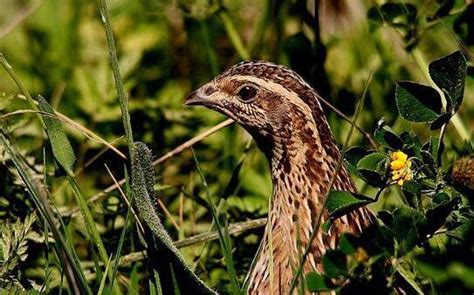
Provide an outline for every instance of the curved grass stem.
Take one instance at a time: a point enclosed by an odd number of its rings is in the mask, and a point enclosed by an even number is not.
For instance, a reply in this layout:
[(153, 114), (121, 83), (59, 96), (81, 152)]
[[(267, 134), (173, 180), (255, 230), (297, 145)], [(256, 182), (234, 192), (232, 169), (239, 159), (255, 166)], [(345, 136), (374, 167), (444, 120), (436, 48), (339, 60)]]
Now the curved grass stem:
[(99, 0), (99, 8), (101, 16), (101, 20), (104, 26), (105, 30), (108, 47), (110, 61), (112, 68), (114, 79), (121, 110), (124, 129), (130, 154), (131, 154), (134, 148), (134, 142), (129, 111), (128, 100), (127, 96), (126, 96), (120, 71), (117, 53), (112, 29), (109, 15), (107, 7), (106, 0)]

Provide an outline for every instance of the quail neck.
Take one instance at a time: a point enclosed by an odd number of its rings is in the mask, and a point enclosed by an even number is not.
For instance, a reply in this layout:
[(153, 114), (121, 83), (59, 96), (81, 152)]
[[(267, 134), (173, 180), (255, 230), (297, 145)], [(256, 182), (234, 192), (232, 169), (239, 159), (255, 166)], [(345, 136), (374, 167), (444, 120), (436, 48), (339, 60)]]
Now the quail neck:
[[(285, 67), (265, 62), (243, 62), (232, 67), (188, 96), (185, 103), (189, 105), (201, 105), (224, 114), (233, 119), (250, 133), (266, 156), (271, 170), (273, 193), (270, 204), (268, 221), (260, 248), (248, 277), (248, 294), (287, 294), (294, 274), (305, 248), (309, 246), (311, 250), (303, 267), (304, 273), (315, 271), (322, 271), (321, 258), (326, 251), (336, 246), (339, 236), (344, 232), (359, 233), (374, 220), (371, 214), (365, 207), (335, 221), (327, 233), (316, 227), (329, 218), (324, 208), (324, 199), (330, 188), (331, 179), (335, 177), (332, 189), (355, 191), (355, 187), (349, 174), (343, 165), (336, 171), (340, 154), (318, 99), (318, 94), (295, 72)], [(317, 231), (314, 240), (310, 241), (313, 230)], [(317, 219), (323, 209), (322, 221)]]

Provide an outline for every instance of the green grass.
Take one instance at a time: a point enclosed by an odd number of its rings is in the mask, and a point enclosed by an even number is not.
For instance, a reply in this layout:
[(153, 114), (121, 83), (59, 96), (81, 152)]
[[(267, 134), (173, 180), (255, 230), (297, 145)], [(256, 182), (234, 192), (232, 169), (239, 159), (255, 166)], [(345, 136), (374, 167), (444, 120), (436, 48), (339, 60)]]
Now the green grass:
[[(459, 2), (450, 16), (428, 23), (425, 18), (436, 11), (439, 4), (414, 1), (418, 9), (419, 41), (412, 51), (406, 50), (407, 37), (401, 27), (377, 26), (365, 16), (372, 3), (366, 2), (361, 11), (351, 11), (357, 20), (348, 28), (337, 27), (335, 34), (326, 31), (330, 24), (321, 25), (321, 30), (305, 24), (309, 14), (293, 1), (216, 1), (180, 1), (176, 2), (52, 0), (37, 3), (8, 1), (0, 13), (0, 48), (0, 129), (0, 223), (8, 224), (37, 212), (38, 218), (31, 230), (38, 235), (28, 241), (26, 258), (0, 280), (0, 290), (7, 281), (20, 290), (39, 290), (43, 293), (160, 294), (169, 288), (175, 293), (185, 294), (181, 288), (183, 276), (207, 292), (215, 290), (225, 294), (242, 294), (245, 278), (261, 239), (271, 191), (271, 184), (266, 161), (241, 128), (227, 121), (216, 128), (226, 118), (208, 110), (183, 107), (184, 96), (212, 78), (222, 70), (242, 60), (263, 59), (293, 67), (332, 104), (325, 110), (336, 141), (345, 148), (357, 145), (372, 148), (375, 140), (370, 136), (382, 116), (397, 133), (406, 130), (415, 131), (423, 141), (439, 134), (420, 124), (412, 124), (397, 116), (394, 98), (395, 81), (407, 79), (432, 84), (427, 73), (427, 62), (460, 48), (471, 53), (473, 48), (465, 33), (454, 29), (454, 24), (465, 9)], [(466, 142), (472, 143), (474, 116), (472, 61), (470, 61), (464, 103), (444, 133), (445, 149), (441, 159), (445, 171), (458, 158), (471, 152)], [(473, 267), (467, 263), (460, 266), (462, 273), (433, 271), (426, 266), (413, 280), (424, 278), (423, 290), (448, 288), (452, 282), (461, 282), (466, 289), (473, 284), (463, 276)], [(400, 191), (392, 187), (380, 194), (380, 200), (372, 206), (375, 211), (390, 210), (403, 203)], [(133, 167), (132, 160), (137, 144), (141, 140), (151, 149), (154, 158)], [(359, 192), (373, 196), (378, 190), (356, 179)], [(429, 242), (446, 253), (446, 235)], [(159, 267), (156, 258), (167, 252), (170, 264)], [(403, 273), (412, 264), (411, 258), (398, 263)], [(151, 196), (159, 198), (168, 211), (163, 211)], [(293, 287), (302, 289), (302, 281), (296, 276)], [(365, 103), (358, 110), (356, 100), (365, 97)], [(124, 189), (118, 192), (116, 184), (121, 178)], [(315, 63), (325, 67), (310, 68)]]

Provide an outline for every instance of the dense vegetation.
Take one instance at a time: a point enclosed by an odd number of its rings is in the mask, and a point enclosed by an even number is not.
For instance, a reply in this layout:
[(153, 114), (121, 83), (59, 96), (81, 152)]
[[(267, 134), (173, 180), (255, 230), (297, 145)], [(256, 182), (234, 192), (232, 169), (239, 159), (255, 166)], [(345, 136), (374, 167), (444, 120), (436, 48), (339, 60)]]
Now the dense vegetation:
[[(183, 96), (240, 60), (262, 59), (286, 65), (299, 73), (328, 101), (323, 103), (331, 127), (359, 190), (359, 195), (335, 190), (327, 196), (327, 208), (335, 219), (360, 206), (368, 206), (376, 212), (381, 227), (369, 237), (344, 236), (338, 247), (323, 258), (325, 272), (295, 279), (295, 288), (315, 290), (337, 289), (342, 293), (365, 288), (387, 292), (397, 285), (416, 293), (471, 294), (474, 289), (474, 245), (469, 237), (473, 233), (474, 160), (473, 149), (474, 107), (474, 71), (471, 52), (474, 47), (474, 4), (470, 1), (347, 1), (350, 6), (336, 6), (345, 1), (306, 1), (196, 0), (160, 1), (6, 0), (0, 11), (0, 226), (0, 290), (9, 292), (158, 293), (162, 290), (187, 294), (190, 288), (208, 292), (203, 283), (220, 293), (239, 294), (263, 232), (271, 188), (267, 163), (247, 134), (238, 126), (212, 111), (183, 107)], [(348, 280), (344, 288), (337, 288), (331, 279)], [(123, 179), (123, 188), (118, 191), (116, 183)]]

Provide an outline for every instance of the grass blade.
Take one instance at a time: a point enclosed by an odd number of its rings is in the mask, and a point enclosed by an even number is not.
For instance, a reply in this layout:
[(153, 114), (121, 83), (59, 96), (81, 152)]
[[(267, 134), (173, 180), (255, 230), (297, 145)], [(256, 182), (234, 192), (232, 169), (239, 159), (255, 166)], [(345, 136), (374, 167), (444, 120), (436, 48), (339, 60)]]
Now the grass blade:
[(18, 153), (3, 134), (3, 132), (0, 132), (0, 143), (4, 146), (6, 151), (10, 156), (17, 170), (26, 186), (31, 197), (38, 211), (41, 218), (48, 227), (56, 241), (53, 245), (59, 259), (60, 260), (70, 288), (76, 293), (87, 294), (92, 294), (74, 250), (74, 248), (70, 247), (63, 235), (56, 226), (57, 222), (49, 203), (46, 189), (39, 184), (31, 175), (28, 166), (18, 157)]
[[(63, 129), (63, 127), (59, 119), (54, 116), (54, 111), (52, 108), (43, 97), (39, 96), (38, 99), (40, 111), (50, 115), (42, 115), (46, 133), (48, 135), (54, 156), (56, 160), (61, 166), (67, 174), (66, 178), (71, 186), (77, 202), (81, 210), (82, 216), (86, 226), (86, 231), (88, 238), (92, 245), (97, 247), (99, 256), (104, 265), (107, 265), (109, 259), (102, 240), (96, 226), (86, 200), (74, 176), (73, 167), (75, 160), (75, 156), (71, 145)], [(112, 270), (109, 270), (109, 278), (112, 282), (113, 278)]]
[[(102, 278), (99, 288), (97, 292), (97, 294), (102, 295), (104, 291), (105, 283), (107, 278), (108, 277), (104, 275)], [(111, 255), (108, 261), (106, 266), (105, 273), (108, 273), (110, 265), (111, 265), (112, 257)], [(114, 285), (111, 285), (111, 289), (113, 286)]]
[[(231, 251), (231, 240), (228, 229), (226, 220), (221, 221), (217, 212), (216, 208), (213, 203), (210, 197), (207, 182), (203, 173), (200, 167), (199, 162), (193, 150), (192, 150), (198, 173), (200, 176), (204, 187), (206, 191), (207, 201), (215, 224), (219, 235), (219, 240), (229, 274), (233, 291), (233, 294), (240, 294), (240, 288), (237, 275), (235, 269), (233, 258)], [(221, 224), (224, 223), (224, 225)]]
[(46, 101), (42, 96), (38, 96), (38, 106), (41, 111), (51, 115), (52, 116), (42, 114), (43, 120), (45, 124), (45, 131), (47, 132), (50, 142), (54, 156), (56, 160), (67, 173), (69, 175), (73, 175), (73, 166), (76, 159), (71, 145), (65, 133), (64, 132), (63, 127), (60, 121), (54, 117), (54, 111), (50, 105)]
[[(186, 263), (163, 226), (156, 210), (156, 205), (151, 202), (155, 197), (153, 185), (154, 183), (154, 174), (151, 151), (142, 143), (135, 143), (132, 155), (132, 187), (134, 202), (145, 229), (145, 235), (148, 246), (149, 259), (154, 259), (152, 267), (158, 269), (163, 284), (169, 284), (171, 279), (168, 266), (171, 262), (176, 273), (176, 277), (180, 279), (180, 284), (185, 293), (191, 292), (195, 294), (215, 294), (212, 290), (203, 283), (192, 271)], [(168, 288), (173, 289), (173, 286), (165, 286)], [(164, 278), (165, 274), (167, 279)]]
[(99, 5), (101, 17), (101, 20), (104, 25), (107, 41), (109, 51), (109, 55), (111, 64), (118, 97), (120, 104), (121, 111), (123, 124), (128, 145), (130, 154), (132, 153), (134, 146), (133, 136), (130, 119), (129, 109), (128, 104), (128, 100), (125, 93), (120, 71), (119, 65), (114, 38), (107, 7), (106, 0), (99, 0)]

